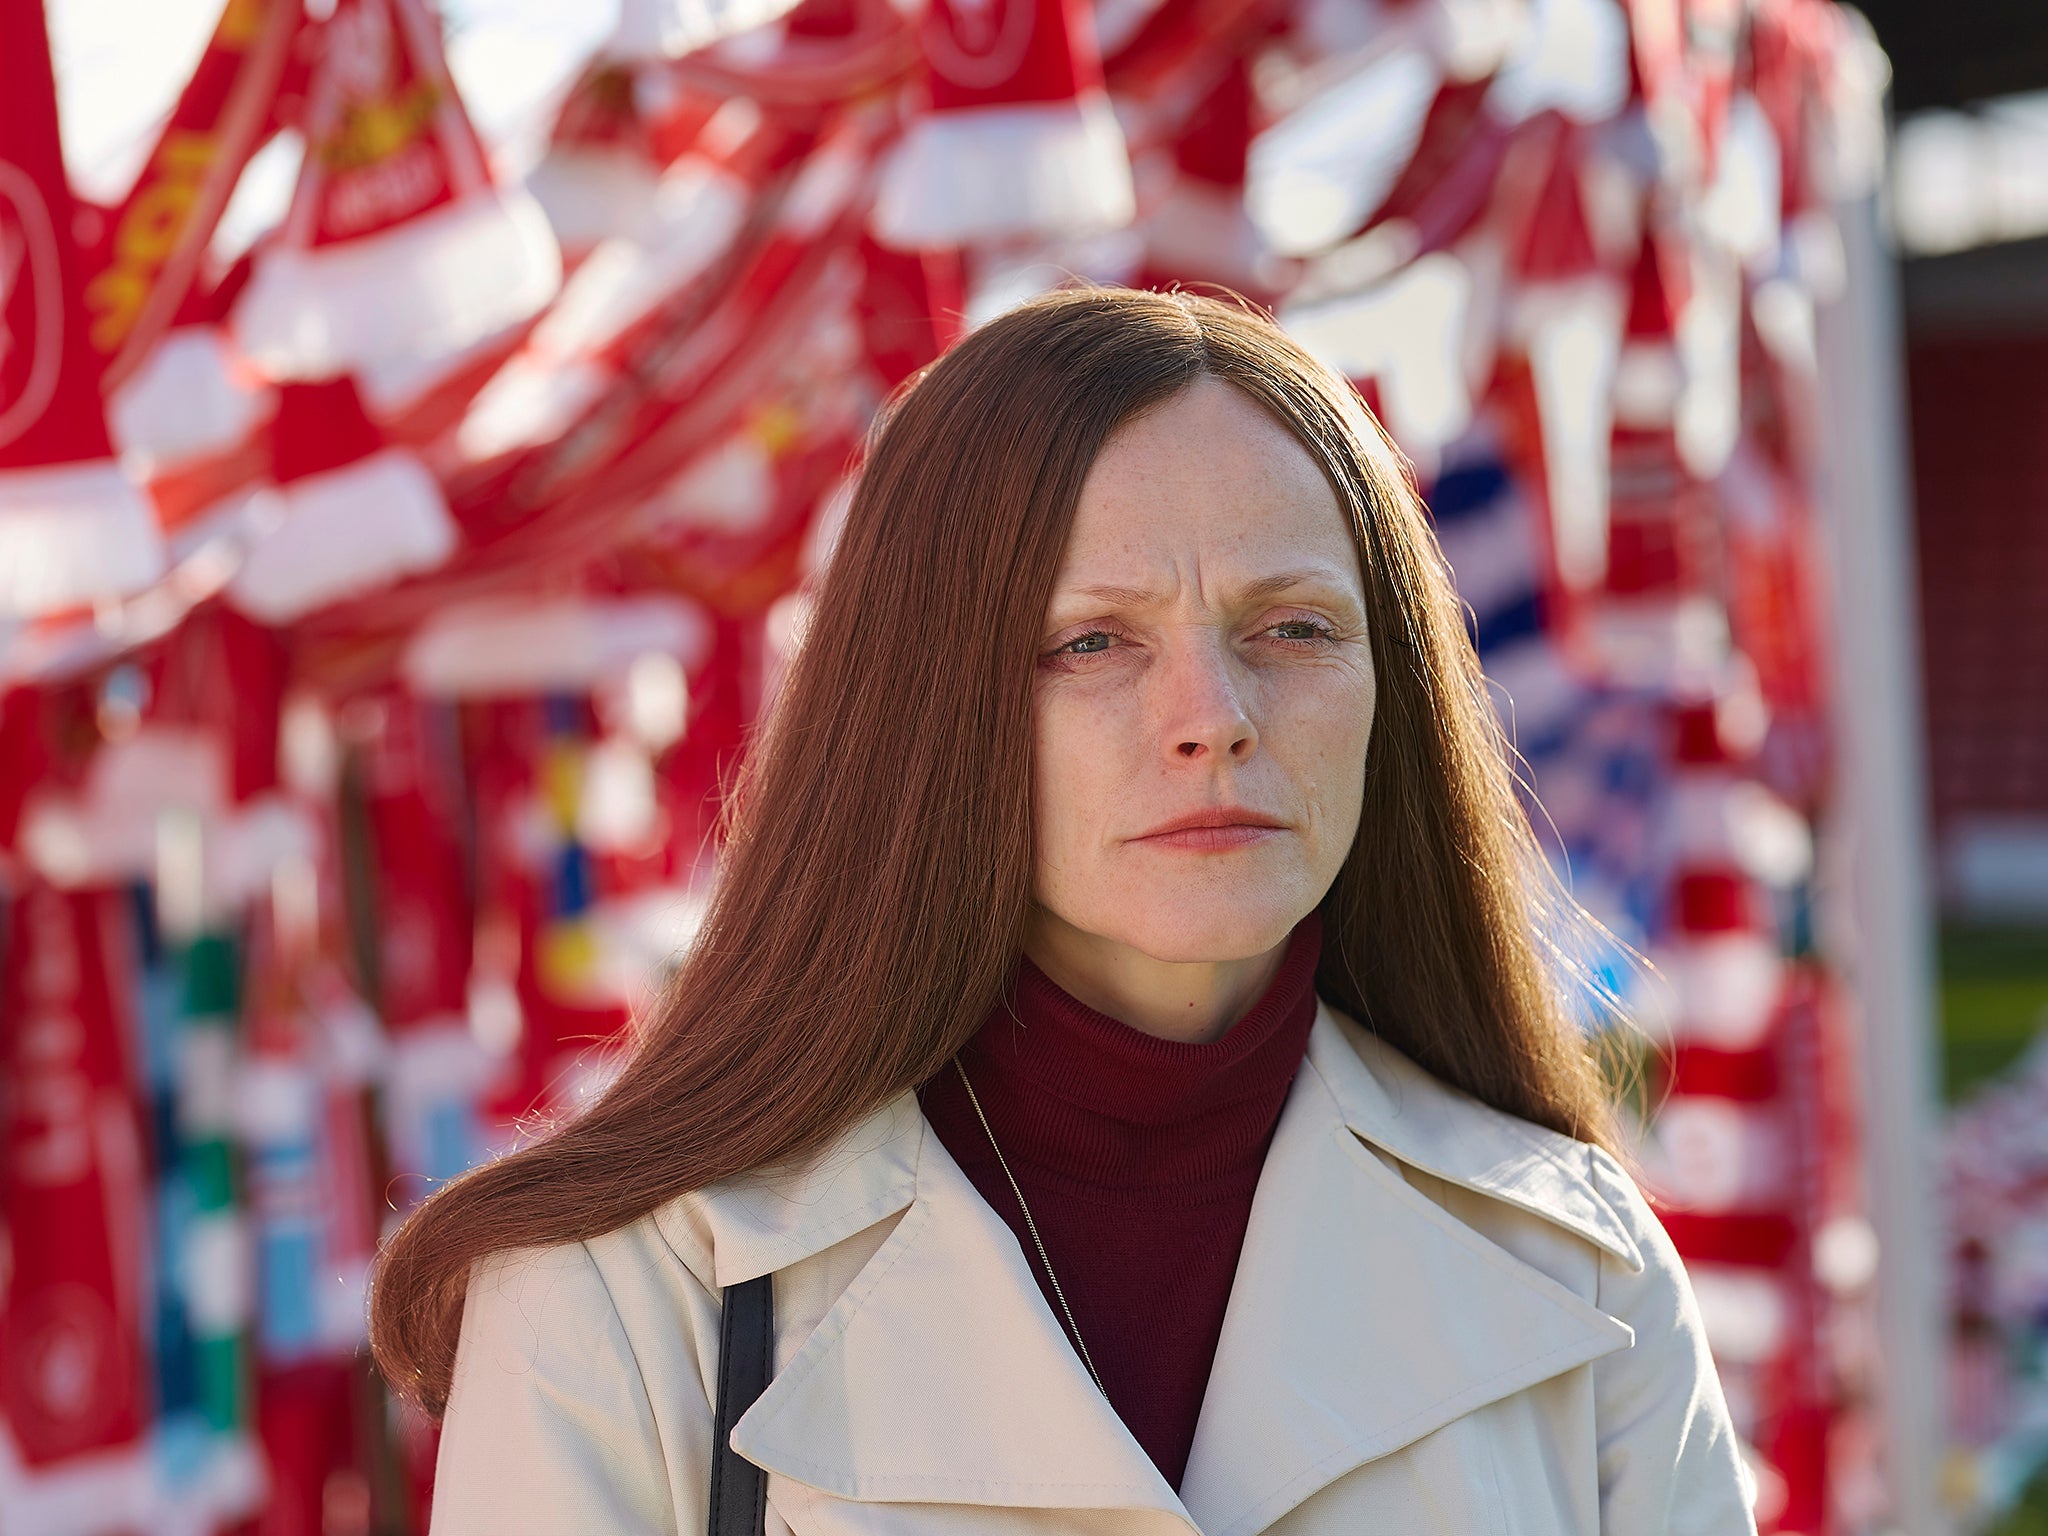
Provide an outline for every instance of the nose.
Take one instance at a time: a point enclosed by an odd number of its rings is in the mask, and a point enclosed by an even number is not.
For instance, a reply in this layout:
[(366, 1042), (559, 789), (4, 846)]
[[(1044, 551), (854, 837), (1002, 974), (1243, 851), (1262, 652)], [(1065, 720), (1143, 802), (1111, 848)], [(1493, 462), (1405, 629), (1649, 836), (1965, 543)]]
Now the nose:
[(1181, 761), (1212, 762), (1223, 758), (1241, 764), (1255, 753), (1260, 735), (1246, 704), (1237, 665), (1218, 636), (1206, 635), (1185, 645), (1174, 647), (1156, 677), (1161, 690), (1162, 740), (1170, 756)]

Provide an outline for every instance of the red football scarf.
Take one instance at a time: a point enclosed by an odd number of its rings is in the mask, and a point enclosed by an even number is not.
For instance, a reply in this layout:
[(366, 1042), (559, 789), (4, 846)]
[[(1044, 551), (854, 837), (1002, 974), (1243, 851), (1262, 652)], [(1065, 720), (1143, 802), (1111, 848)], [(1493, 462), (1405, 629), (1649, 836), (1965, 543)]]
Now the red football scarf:
[(691, 140), (721, 102), (714, 96), (679, 89), (666, 70), (601, 57), (589, 64), (566, 96), (556, 116), (545, 156), (528, 176), (528, 186), (547, 213), (569, 266), (580, 262), (602, 239), (641, 232), (651, 219), (659, 174), (665, 162), (656, 146), (655, 117), (681, 117), (681, 133)]
[[(375, 874), (378, 1002), (393, 1045), (387, 1089), (387, 1124), (395, 1171), (435, 1179), (455, 1177), (480, 1157), (475, 1098), (495, 1066), (479, 1048), (466, 1016), (471, 959), (469, 903), (463, 888), (461, 853), (452, 834), (459, 813), (451, 763), (434, 750), (428, 709), (395, 690), (379, 698), (381, 726), (363, 749), (363, 788)], [(416, 1182), (403, 1190), (404, 1202), (428, 1192)]]
[(921, 33), (929, 80), (929, 109), (915, 120), (889, 163), (877, 193), (872, 229), (884, 243), (905, 248), (949, 247), (987, 240), (1088, 234), (1129, 224), (1135, 213), (1135, 199), (1125, 139), (1106, 95), (1090, 12), (1075, 0), (932, 0)]
[(89, 340), (104, 364), (104, 387), (110, 391), (131, 377), (172, 324), (200, 277), (205, 251), (246, 163), (275, 126), (277, 95), (303, 14), (299, 0), (229, 0), (204, 53), (129, 194), (110, 221), (107, 244), (98, 252), (84, 294)]
[(275, 377), (321, 378), (388, 362), (446, 357), (532, 315), (553, 296), (560, 281), (559, 255), (544, 215), (528, 195), (494, 186), (485, 154), (453, 88), (434, 19), (417, 0), (341, 0), (318, 32), (305, 115), (306, 160), (284, 228), (258, 259), (255, 275), (236, 309), (234, 326), (245, 351)]
[(0, 1127), (0, 1210), (6, 1213), (11, 1263), (0, 1305), (0, 1501), (12, 1530), (84, 1530), (87, 1511), (119, 1511), (125, 1504), (140, 1521), (146, 1417), (141, 1311), (142, 1235), (147, 1229), (145, 1163), (122, 1008), (129, 957), (121, 901), (104, 891), (65, 892), (31, 880), (8, 905), (0, 960), (0, 1077), (7, 1085), (7, 1115)]
[(73, 202), (62, 165), (55, 92), (41, 0), (12, 0), (0, 10), (0, 617), (51, 612), (136, 590), (154, 580), (163, 565), (160, 540), (147, 502), (113, 464), (99, 389), (99, 362), (81, 320), (81, 263), (72, 236)]
[(456, 548), (456, 534), (438, 484), (413, 452), (390, 446), (364, 408), (354, 381), (347, 378), (283, 385), (270, 433), (272, 489), (262, 497), (270, 525), (253, 543), (228, 586), (229, 600), (253, 617), (272, 624), (289, 623), (325, 603), (384, 586), (408, 574), (441, 564)]
[(822, 134), (775, 124), (764, 149), (769, 164), (755, 171), (763, 206), (746, 214), (746, 238), (707, 272), (669, 292), (592, 352), (588, 392), (546, 410), (563, 423), (541, 434), (524, 431), (492, 465), (453, 480), (449, 501), (467, 544), (460, 564), (386, 593), (308, 616), (303, 632), (315, 647), (360, 644), (365, 635), (410, 629), (450, 603), (493, 595), (534, 573), (587, 562), (607, 540), (620, 542), (636, 530), (617, 516), (619, 506), (651, 494), (709, 441), (716, 441), (741, 421), (792, 350), (807, 344), (811, 327), (831, 304), (858, 291), (860, 273), (855, 255), (880, 121), (874, 111), (856, 111)]

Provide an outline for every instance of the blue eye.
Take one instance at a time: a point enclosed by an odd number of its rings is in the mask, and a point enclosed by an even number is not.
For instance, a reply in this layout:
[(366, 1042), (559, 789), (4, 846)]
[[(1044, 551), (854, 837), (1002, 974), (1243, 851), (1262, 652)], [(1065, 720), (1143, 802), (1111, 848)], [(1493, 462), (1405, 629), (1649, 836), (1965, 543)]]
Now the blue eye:
[(1105, 632), (1093, 632), (1076, 638), (1060, 647), (1061, 651), (1071, 654), (1093, 654), (1107, 649), (1112, 637)]

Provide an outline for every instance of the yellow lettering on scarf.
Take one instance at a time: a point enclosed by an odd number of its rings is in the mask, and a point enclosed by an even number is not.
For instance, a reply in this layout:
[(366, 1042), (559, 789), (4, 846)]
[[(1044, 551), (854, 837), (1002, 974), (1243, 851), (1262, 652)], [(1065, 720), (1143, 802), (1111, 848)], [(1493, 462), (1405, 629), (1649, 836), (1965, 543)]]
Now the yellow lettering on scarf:
[(169, 133), (144, 171), (145, 183), (129, 202), (115, 231), (111, 263), (88, 282), (83, 295), (89, 316), (88, 336), (97, 351), (109, 355), (122, 344), (139, 317), (162, 266), (179, 244), (214, 152), (214, 135), (196, 130), (175, 130)]

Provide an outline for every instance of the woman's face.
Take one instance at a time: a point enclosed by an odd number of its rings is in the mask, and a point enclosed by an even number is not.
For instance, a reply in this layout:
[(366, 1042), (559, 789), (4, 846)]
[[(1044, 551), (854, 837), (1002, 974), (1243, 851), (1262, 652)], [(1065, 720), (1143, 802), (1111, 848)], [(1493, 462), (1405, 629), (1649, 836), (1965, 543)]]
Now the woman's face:
[(1044, 917), (1166, 963), (1242, 960), (1272, 951), (1332, 885), (1357, 833), (1375, 690), (1361, 574), (1346, 516), (1315, 461), (1288, 431), (1232, 386), (1208, 377), (1115, 434), (1085, 480), (1040, 644), (1035, 693), (1035, 897)]

